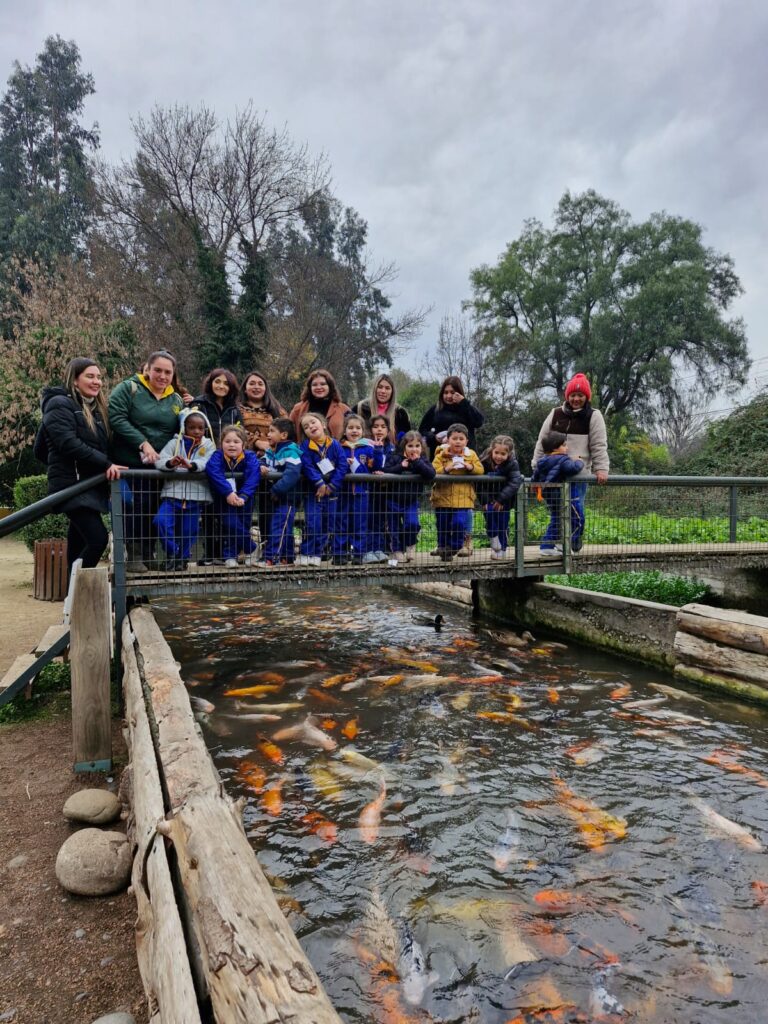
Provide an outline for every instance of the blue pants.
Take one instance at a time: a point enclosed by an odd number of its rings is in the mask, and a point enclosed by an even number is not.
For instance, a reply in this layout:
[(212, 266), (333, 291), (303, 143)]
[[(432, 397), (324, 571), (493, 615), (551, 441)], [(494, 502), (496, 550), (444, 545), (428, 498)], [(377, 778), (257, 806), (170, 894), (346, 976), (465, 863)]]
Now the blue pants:
[(407, 548), (415, 545), (420, 531), (419, 510), (419, 503), (417, 499), (411, 502), (391, 500), (387, 503), (387, 520), (390, 539), (393, 551), (404, 552)]
[(295, 515), (295, 505), (286, 503), (284, 504), (274, 504), (269, 515), (267, 537), (264, 553), (264, 559), (274, 562), (281, 560), (293, 563), (295, 557), (294, 546), (293, 528)]
[[(570, 492), (571, 549), (577, 553), (582, 547), (585, 522), (584, 502), (587, 488), (587, 483), (571, 483)], [(540, 545), (543, 549), (550, 548), (562, 542), (561, 525), (562, 497), (559, 489), (551, 488), (542, 488), (543, 496), (550, 512), (550, 521)]]
[(314, 492), (307, 492), (304, 497), (305, 521), (305, 533), (301, 550), (302, 555), (313, 557), (321, 557), (330, 541), (332, 555), (341, 555), (346, 554), (344, 520), (341, 500), (337, 493), (318, 500)]
[(501, 511), (496, 511), (489, 504), (485, 506), (484, 513), (486, 525), (486, 530), (489, 540), (497, 536), (501, 546), (501, 550), (506, 550), (508, 546), (508, 534), (510, 518), (510, 510), (506, 509)]
[(236, 507), (225, 504), (218, 505), (216, 510), (222, 531), (222, 554), (225, 559), (236, 558), (241, 550), (247, 555), (252, 553), (256, 547), (250, 533), (254, 501), (250, 499), (243, 507)]
[(355, 555), (362, 555), (371, 550), (378, 550), (370, 547), (369, 539), (369, 493), (367, 487), (360, 485), (350, 485), (340, 498), (344, 523), (344, 542), (346, 550), (350, 550)]
[(189, 559), (192, 547), (197, 539), (202, 502), (185, 500), (174, 498), (163, 498), (153, 521), (166, 555), (171, 558)]
[(436, 508), (436, 520), (438, 547), (455, 552), (463, 547), (466, 535), (472, 533), (473, 519), (472, 509), (454, 508)]

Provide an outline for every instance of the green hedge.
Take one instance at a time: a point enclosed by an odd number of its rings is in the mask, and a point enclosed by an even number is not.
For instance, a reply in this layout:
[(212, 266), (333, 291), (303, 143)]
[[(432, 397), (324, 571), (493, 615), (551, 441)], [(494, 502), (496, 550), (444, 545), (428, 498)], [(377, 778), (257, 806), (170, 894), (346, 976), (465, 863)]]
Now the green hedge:
[[(59, 513), (44, 516), (40, 519), (22, 528), (18, 533), (30, 551), (34, 551), (35, 541), (53, 538), (66, 538), (68, 529), (68, 520), (66, 515)], [(19, 478), (14, 485), (14, 504), (15, 510), (19, 510), (47, 496), (47, 475), (37, 475)]]
[(615, 573), (559, 575), (552, 574), (545, 577), (546, 582), (583, 589), (588, 591), (606, 593), (626, 597), (636, 598), (680, 607), (686, 604), (699, 601), (710, 593), (706, 584), (694, 578), (685, 578), (663, 573), (659, 571), (647, 571), (645, 572), (623, 572)]

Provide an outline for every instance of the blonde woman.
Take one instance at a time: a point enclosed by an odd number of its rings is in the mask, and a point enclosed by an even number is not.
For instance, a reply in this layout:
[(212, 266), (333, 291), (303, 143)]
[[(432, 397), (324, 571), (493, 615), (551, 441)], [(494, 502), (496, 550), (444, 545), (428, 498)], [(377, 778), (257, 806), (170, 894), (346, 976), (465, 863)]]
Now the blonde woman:
[(367, 430), (370, 431), (372, 416), (384, 416), (389, 424), (391, 443), (395, 443), (407, 432), (411, 430), (411, 424), (408, 412), (401, 406), (397, 404), (395, 384), (391, 376), (385, 373), (381, 373), (373, 382), (369, 398), (359, 401), (354, 408), (355, 412), (365, 420)]

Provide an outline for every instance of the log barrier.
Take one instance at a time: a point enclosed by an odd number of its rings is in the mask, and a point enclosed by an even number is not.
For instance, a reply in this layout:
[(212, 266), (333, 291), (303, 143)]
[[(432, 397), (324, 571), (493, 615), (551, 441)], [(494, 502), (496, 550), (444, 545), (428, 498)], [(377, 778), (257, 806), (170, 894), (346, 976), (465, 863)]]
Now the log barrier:
[(674, 643), (674, 650), (676, 657), (675, 674), (689, 681), (744, 696), (764, 703), (768, 702), (768, 618), (737, 610), (716, 608), (699, 604), (689, 604), (679, 609), (676, 616), (677, 628)]

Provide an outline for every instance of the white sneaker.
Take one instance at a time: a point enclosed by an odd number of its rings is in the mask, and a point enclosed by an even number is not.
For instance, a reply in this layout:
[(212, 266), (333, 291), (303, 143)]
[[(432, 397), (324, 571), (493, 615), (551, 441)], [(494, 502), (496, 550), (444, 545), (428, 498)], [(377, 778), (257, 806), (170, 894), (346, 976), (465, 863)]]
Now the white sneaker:
[(417, 546), (413, 545), (406, 547), (406, 561), (413, 561), (415, 554)]
[(235, 558), (227, 558), (224, 562), (225, 567), (230, 568), (235, 568), (239, 565)]
[(546, 548), (540, 547), (540, 555), (543, 557), (550, 557), (557, 558), (562, 557), (563, 553), (562, 547), (556, 544), (553, 548)]
[(389, 556), (385, 552), (381, 550), (376, 550), (374, 554), (378, 562), (385, 562), (389, 561)]
[(304, 555), (300, 555), (295, 558), (295, 565), (302, 566), (307, 566), (311, 564), (309, 556)]
[(494, 536), (490, 538), (490, 547), (492, 551), (497, 552), (501, 550), (501, 544), (500, 540), (498, 536)]
[(367, 552), (362, 558), (362, 564), (378, 564), (379, 560), (375, 552)]
[(307, 564), (311, 566), (320, 566), (322, 561), (319, 556), (307, 556)]
[(500, 550), (495, 550), (495, 549), (491, 551), (490, 557), (493, 559), (503, 559), (507, 552)]

